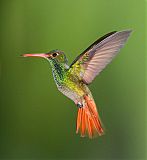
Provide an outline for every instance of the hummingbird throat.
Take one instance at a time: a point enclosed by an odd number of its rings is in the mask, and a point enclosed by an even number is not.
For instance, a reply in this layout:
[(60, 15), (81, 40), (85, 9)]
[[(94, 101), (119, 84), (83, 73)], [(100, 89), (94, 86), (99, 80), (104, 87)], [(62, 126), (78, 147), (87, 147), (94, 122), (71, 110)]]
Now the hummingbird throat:
[(50, 64), (51, 64), (53, 76), (55, 81), (57, 85), (57, 86), (61, 86), (64, 79), (65, 74), (66, 70), (70, 67), (65, 63), (62, 63), (60, 62), (56, 59), (51, 59), (53, 60), (49, 60)]

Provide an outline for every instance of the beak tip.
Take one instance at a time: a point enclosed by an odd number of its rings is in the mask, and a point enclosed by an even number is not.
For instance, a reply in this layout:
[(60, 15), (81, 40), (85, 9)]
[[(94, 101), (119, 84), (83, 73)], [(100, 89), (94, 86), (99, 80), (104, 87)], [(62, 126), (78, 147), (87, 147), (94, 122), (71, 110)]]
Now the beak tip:
[(21, 54), (20, 57), (27, 57), (27, 54)]

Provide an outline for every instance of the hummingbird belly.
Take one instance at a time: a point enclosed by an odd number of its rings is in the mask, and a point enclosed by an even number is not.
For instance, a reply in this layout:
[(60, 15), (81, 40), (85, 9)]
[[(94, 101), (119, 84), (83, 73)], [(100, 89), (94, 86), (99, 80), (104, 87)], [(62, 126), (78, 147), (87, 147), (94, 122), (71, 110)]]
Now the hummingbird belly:
[(66, 96), (75, 102), (79, 101), (77, 102), (81, 101), (81, 100), (84, 94), (85, 95), (87, 92), (87, 88), (88, 88), (84, 83), (80, 82), (81, 83), (76, 83), (70, 80), (67, 80), (66, 83), (62, 84), (64, 85), (58, 86), (57, 86), (59, 91), (61, 92)]

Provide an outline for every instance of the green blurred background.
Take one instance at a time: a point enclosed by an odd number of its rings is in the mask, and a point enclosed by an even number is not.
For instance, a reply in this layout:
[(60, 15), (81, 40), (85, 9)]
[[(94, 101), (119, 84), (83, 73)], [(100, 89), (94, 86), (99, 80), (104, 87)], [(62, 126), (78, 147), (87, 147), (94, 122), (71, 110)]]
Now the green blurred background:
[[(146, 144), (145, 117), (145, 47), (145, 1), (129, 0), (52, 0), (0, 0), (0, 92), (0, 159), (98, 159), (106, 160), (113, 159), (145, 159)], [(80, 53), (99, 37), (114, 30), (123, 30), (125, 29), (133, 29), (133, 32), (128, 42), (115, 59), (93, 83), (90, 87), (100, 112), (101, 118), (106, 129), (106, 133), (104, 136), (91, 140), (87, 138), (82, 138), (75, 133), (75, 128), (77, 109), (73, 102), (57, 91), (48, 62), (42, 59), (36, 58), (20, 58), (21, 53), (38, 52), (48, 52), (49, 50), (56, 49), (64, 50), (70, 62)]]

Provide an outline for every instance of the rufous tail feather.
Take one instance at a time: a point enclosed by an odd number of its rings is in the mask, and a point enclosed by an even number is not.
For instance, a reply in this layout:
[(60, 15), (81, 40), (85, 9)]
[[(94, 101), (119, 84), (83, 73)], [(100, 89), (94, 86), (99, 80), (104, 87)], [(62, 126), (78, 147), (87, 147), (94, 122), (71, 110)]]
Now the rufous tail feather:
[(80, 129), (81, 135), (83, 138), (88, 132), (89, 138), (90, 138), (94, 137), (97, 133), (99, 136), (102, 135), (104, 133), (101, 123), (97, 110), (94, 100), (87, 95), (85, 96), (84, 97), (85, 102), (84, 106), (78, 109), (77, 122), (76, 134), (77, 133), (78, 133)]

